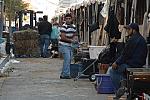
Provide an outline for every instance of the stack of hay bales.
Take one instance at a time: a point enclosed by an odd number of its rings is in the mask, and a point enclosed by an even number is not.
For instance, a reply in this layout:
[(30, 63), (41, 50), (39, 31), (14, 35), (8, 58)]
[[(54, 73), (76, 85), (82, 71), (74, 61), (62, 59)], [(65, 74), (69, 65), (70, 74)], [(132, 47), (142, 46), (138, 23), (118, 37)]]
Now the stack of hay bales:
[(15, 56), (18, 57), (40, 57), (40, 51), (39, 40), (39, 36), (38, 32), (34, 30), (28, 29), (29, 30), (18, 31), (13, 34), (13, 37), (15, 50), (14, 53), (15, 51)]

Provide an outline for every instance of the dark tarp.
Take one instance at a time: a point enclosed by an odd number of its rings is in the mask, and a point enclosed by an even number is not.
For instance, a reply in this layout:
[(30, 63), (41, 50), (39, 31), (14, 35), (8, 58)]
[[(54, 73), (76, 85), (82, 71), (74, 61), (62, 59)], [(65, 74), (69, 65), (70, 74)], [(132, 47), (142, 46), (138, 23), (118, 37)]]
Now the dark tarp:
[(106, 26), (105, 25), (104, 29), (109, 35), (109, 37), (114, 38), (115, 36), (116, 39), (120, 39), (121, 37), (121, 32), (119, 32), (118, 25), (119, 27), (119, 23), (114, 13), (114, 10), (110, 10), (109, 13), (109, 15)]

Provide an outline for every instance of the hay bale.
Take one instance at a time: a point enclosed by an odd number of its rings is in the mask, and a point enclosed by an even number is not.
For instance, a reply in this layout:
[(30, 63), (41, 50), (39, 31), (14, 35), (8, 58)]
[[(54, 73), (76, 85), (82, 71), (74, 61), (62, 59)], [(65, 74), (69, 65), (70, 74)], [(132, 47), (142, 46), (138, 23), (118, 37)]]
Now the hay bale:
[(15, 51), (15, 55), (20, 55), (18, 56), (25, 55), (29, 57), (33, 57), (36, 56), (36, 57), (40, 55), (39, 39), (39, 35), (37, 31), (33, 30), (26, 30), (22, 31), (19, 31), (15, 32), (13, 36), (14, 42)]
[(39, 39), (39, 35), (37, 31), (29, 29), (28, 30), (18, 31), (14, 32), (13, 37), (14, 41), (27, 40), (34, 40)]

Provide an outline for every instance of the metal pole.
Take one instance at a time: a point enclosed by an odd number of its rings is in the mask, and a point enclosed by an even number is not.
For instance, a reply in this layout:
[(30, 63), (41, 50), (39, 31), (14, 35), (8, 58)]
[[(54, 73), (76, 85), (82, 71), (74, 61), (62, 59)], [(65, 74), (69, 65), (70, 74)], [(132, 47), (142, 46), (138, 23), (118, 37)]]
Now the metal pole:
[(132, 1), (132, 2), (131, 15), (130, 19), (130, 23), (133, 23), (133, 18), (134, 14), (133, 16), (134, 12), (135, 9), (134, 8), (135, 0)]
[(3, 27), (3, 13), (4, 5), (4, 1), (2, 0), (0, 0), (0, 37), (2, 37)]
[[(90, 5), (87, 6), (88, 19), (88, 25), (90, 24), (89, 19), (90, 19), (89, 15), (90, 17), (89, 7)], [(88, 27), (88, 36), (87, 34), (88, 39), (87, 42), (89, 46), (90, 44), (90, 35), (89, 30), (89, 26)]]
[(133, 16), (134, 20), (133, 19), (134, 23), (136, 22), (136, 18), (135, 17), (136, 13), (137, 1), (138, 0), (135, 0), (134, 9), (134, 18)]
[(124, 8), (124, 12), (125, 16), (124, 17), (124, 25), (127, 25), (127, 0), (125, 0)]

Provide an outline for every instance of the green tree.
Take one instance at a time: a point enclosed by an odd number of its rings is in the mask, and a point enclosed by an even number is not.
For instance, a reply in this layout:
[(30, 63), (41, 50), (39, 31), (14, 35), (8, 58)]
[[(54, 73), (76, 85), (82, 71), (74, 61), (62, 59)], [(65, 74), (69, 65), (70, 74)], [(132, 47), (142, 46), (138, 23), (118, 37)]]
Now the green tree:
[(24, 10), (28, 8), (29, 6), (29, 4), (24, 2), (21, 0), (4, 0), (5, 8), (5, 16), (6, 18), (9, 22), (9, 27), (11, 27), (11, 22), (15, 20), (15, 13), (20, 10)]

